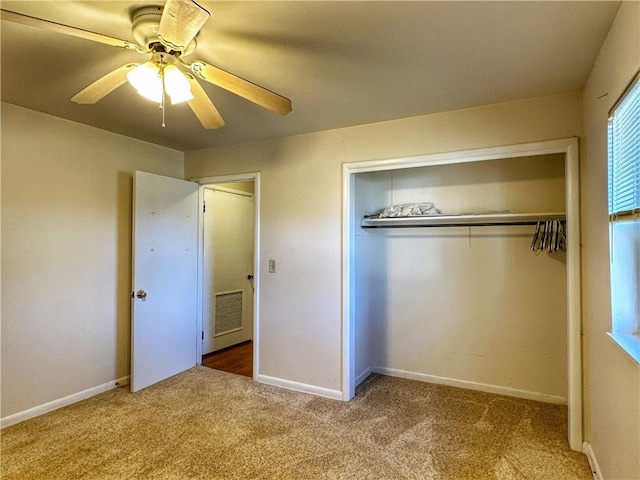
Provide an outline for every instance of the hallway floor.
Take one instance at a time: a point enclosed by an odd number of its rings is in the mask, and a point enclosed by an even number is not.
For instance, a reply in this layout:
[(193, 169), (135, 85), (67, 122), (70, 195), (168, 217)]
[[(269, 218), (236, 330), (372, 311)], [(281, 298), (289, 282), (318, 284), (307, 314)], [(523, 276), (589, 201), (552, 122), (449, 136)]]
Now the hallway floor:
[(253, 342), (250, 340), (203, 356), (202, 361), (202, 365), (210, 368), (253, 378)]

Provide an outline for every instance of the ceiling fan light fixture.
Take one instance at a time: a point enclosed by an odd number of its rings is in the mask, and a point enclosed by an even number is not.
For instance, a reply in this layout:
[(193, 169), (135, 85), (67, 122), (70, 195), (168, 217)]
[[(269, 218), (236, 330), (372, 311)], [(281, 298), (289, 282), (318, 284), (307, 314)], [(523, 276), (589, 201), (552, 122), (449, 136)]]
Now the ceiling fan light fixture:
[(156, 103), (161, 103), (163, 90), (162, 79), (160, 74), (160, 70), (153, 62), (149, 61), (136, 67), (136, 68), (127, 73), (127, 80), (136, 90), (140, 95)]
[[(165, 0), (164, 7), (153, 5), (132, 11), (132, 33), (138, 45), (133, 42), (43, 19), (13, 12), (0, 8), (0, 16), (2, 20), (120, 48), (143, 55), (152, 54), (151, 61), (144, 64), (128, 63), (101, 77), (71, 97), (72, 102), (82, 105), (94, 104), (128, 81), (140, 95), (160, 105), (164, 124), (166, 93), (174, 104), (186, 101), (204, 128), (209, 129), (222, 127), (225, 122), (195, 77), (226, 90), (277, 114), (286, 115), (292, 110), (290, 100), (229, 72), (199, 60), (187, 63), (180, 57), (190, 55), (195, 49), (197, 36), (211, 14), (194, 0)], [(179, 70), (166, 76), (164, 70), (170, 65), (177, 65), (191, 72), (183, 73)]]
[(175, 65), (169, 65), (164, 68), (164, 85), (166, 93), (170, 96), (173, 105), (189, 101), (194, 99), (189, 82), (181, 71)]

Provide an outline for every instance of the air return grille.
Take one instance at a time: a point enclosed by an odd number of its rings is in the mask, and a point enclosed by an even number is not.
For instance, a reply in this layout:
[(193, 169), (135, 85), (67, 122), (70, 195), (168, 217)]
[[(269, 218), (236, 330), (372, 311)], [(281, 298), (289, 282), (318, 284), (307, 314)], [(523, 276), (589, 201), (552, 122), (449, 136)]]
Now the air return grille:
[(216, 294), (215, 325), (215, 335), (219, 335), (232, 332), (242, 328), (242, 291), (227, 292)]

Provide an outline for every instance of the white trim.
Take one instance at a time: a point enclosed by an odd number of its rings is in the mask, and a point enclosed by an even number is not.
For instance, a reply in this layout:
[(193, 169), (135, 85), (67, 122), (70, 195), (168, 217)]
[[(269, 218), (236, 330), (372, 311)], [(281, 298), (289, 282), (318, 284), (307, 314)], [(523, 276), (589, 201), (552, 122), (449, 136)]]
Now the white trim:
[(594, 480), (604, 480), (597, 459), (593, 450), (589, 442), (583, 442), (583, 447), (582, 452), (587, 456), (592, 472)]
[[(244, 328), (242, 327), (236, 327), (236, 328), (214, 335), (214, 338), (216, 338), (230, 334), (236, 332), (240, 331)], [(225, 347), (223, 348), (227, 348), (229, 347)]]
[[(202, 344), (201, 333), (203, 329), (203, 305), (202, 301), (203, 275), (203, 269), (204, 247), (203, 243), (204, 231), (203, 223), (204, 218), (203, 206), (205, 189), (234, 190), (223, 187), (215, 186), (216, 183), (232, 183), (248, 181), (254, 181), (254, 191), (252, 195), (254, 199), (254, 274), (253, 313), (253, 377), (256, 381), (259, 374), (259, 322), (260, 271), (260, 172), (249, 172), (236, 174), (195, 178), (189, 180), (200, 184), (199, 199), (199, 228), (198, 293), (198, 312), (197, 329), (198, 335), (196, 340), (197, 344), (197, 353), (196, 365), (202, 365)], [(247, 192), (236, 191), (247, 196)]]
[(351, 199), (352, 192), (355, 188), (355, 178), (348, 165), (344, 163), (342, 176), (343, 182), (342, 231), (343, 235), (342, 242), (342, 309), (342, 328), (343, 332), (342, 345), (342, 399), (349, 402), (355, 395), (355, 389), (357, 384), (355, 368), (355, 303), (350, 300), (355, 297), (355, 286), (351, 279), (351, 271), (355, 269), (355, 257), (352, 253), (353, 224), (356, 220), (354, 217), (355, 207)]
[(350, 400), (355, 395), (355, 362), (354, 315), (352, 302), (353, 288), (352, 276), (353, 262), (351, 250), (355, 227), (351, 194), (355, 174), (359, 173), (434, 165), (449, 164), (559, 153), (565, 155), (565, 190), (568, 236), (567, 261), (567, 329), (568, 409), (569, 413), (568, 440), (571, 448), (579, 452), (582, 448), (582, 375), (580, 253), (579, 169), (579, 152), (578, 137), (522, 144), (383, 160), (347, 163), (343, 164), (342, 249), (342, 325), (343, 333), (342, 372), (343, 400)]
[(373, 371), (372, 367), (369, 367), (355, 378), (355, 385), (356, 387), (361, 383), (369, 376), (373, 373)]
[(565, 397), (517, 389), (495, 385), (487, 384), (425, 374), (383, 367), (372, 367), (371, 372), (390, 376), (455, 387), (484, 392), (532, 400), (547, 403), (562, 405), (567, 405), (567, 398)]
[(115, 382), (115, 386), (118, 387), (126, 386), (130, 384), (130, 375), (127, 375), (116, 380)]
[(202, 365), (203, 347), (203, 319), (204, 315), (203, 308), (203, 273), (204, 251), (204, 197), (205, 187), (201, 186), (198, 191), (198, 243), (197, 288), (197, 309), (196, 332), (196, 365)]
[(581, 451), (583, 436), (582, 423), (583, 419), (582, 374), (582, 322), (581, 299), (581, 243), (579, 177), (579, 147), (577, 138), (566, 139), (565, 156), (565, 197), (567, 217), (567, 229), (568, 241), (566, 261), (567, 284), (567, 341), (568, 373), (568, 410), (569, 414), (568, 431), (568, 440), (572, 450)]
[(259, 375), (260, 369), (259, 359), (260, 343), (259, 327), (260, 283), (260, 225), (261, 193), (260, 172), (253, 173), (254, 185), (254, 196), (255, 200), (254, 204), (255, 212), (254, 237), (254, 299), (253, 311), (254, 313), (253, 338), (253, 373), (254, 379)]
[(129, 375), (119, 379), (108, 382), (67, 396), (14, 414), (4, 417), (0, 419), (0, 428), (4, 428), (21, 422), (53, 411), (89, 398), (129, 383)]
[(259, 374), (254, 378), (257, 382), (299, 392), (306, 393), (336, 400), (342, 400), (343, 396), (341, 391), (302, 383)]

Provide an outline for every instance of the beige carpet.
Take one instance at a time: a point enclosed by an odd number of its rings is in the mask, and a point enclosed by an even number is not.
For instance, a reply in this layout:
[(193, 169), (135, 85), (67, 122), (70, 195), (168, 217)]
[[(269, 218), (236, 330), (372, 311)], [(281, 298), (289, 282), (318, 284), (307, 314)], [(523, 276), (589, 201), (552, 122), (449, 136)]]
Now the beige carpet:
[(373, 375), (362, 384), (354, 401), (345, 403), (257, 384), (248, 378), (198, 367), (133, 395), (125, 389), (117, 389), (51, 413), (1, 430), (1, 472), (4, 479), (243, 479), (592, 479), (586, 456), (569, 450), (566, 440), (566, 411), (564, 407), (383, 376)]

